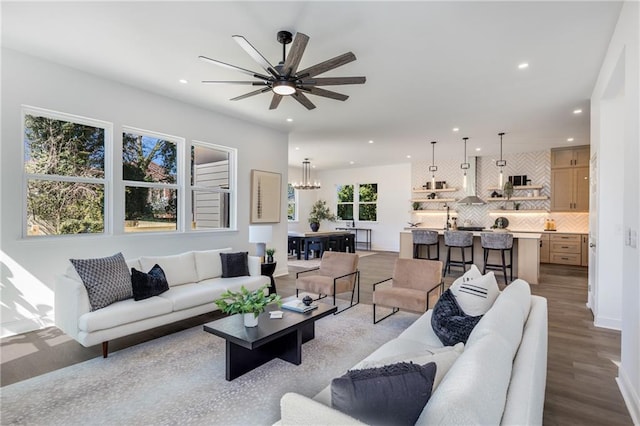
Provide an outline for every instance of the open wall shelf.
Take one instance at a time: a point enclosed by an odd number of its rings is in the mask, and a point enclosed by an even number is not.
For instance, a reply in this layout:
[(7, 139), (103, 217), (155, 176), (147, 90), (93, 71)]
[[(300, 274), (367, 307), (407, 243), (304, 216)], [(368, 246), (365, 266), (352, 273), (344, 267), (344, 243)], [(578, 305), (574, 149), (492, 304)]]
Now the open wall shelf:
[(457, 200), (454, 198), (438, 198), (436, 199), (413, 199), (409, 200), (412, 202), (431, 203), (441, 203), (454, 202)]
[(531, 201), (544, 200), (548, 200), (548, 196), (540, 196), (536, 197), (532, 196), (532, 197), (525, 196), (523, 197), (511, 197), (510, 199), (504, 198), (506, 197), (488, 198), (485, 200), (488, 202), (503, 202), (524, 201)]
[(428, 189), (424, 189), (414, 188), (413, 187), (412, 192), (417, 193), (429, 193), (450, 192), (455, 192), (459, 190), (456, 188), (432, 189), (434, 190)]

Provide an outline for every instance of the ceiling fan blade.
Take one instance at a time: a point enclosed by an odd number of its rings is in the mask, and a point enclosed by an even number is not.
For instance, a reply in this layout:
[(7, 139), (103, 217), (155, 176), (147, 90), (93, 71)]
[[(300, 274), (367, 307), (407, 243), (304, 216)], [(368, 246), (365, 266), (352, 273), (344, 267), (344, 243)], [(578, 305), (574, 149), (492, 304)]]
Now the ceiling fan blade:
[(302, 88), (300, 89), (313, 95), (329, 98), (342, 101), (346, 101), (350, 96), (346, 95), (332, 91), (327, 90), (316, 87), (310, 87), (308, 88)]
[(269, 80), (271, 77), (256, 73), (256, 72), (239, 67), (232, 65), (216, 60), (203, 56), (198, 56), (202, 61), (210, 63), (226, 68), (236, 71), (239, 71), (252, 76), (258, 78), (265, 80)]
[(256, 90), (237, 97), (230, 99), (233, 101), (235, 101), (247, 98), (256, 95), (266, 92), (271, 90), (269, 86), (265, 88)]
[(346, 53), (338, 56), (305, 69), (298, 72), (297, 74), (299, 78), (303, 78), (312, 77), (323, 73), (341, 66), (356, 60), (356, 56), (351, 52)]
[(299, 83), (304, 86), (306, 85), (319, 86), (336, 85), (359, 84), (364, 84), (366, 81), (366, 77), (328, 77), (324, 78), (315, 78), (308, 80), (304, 80)]
[(254, 60), (260, 64), (264, 69), (275, 77), (279, 76), (278, 72), (274, 68), (264, 56), (247, 41), (243, 36), (239, 35), (233, 35), (232, 37), (252, 58)]
[(268, 84), (268, 82), (264, 81), (265, 82), (251, 81), (221, 81), (203, 80), (202, 83), (209, 84), (228, 84), (243, 85), (264, 86)]
[(282, 71), (284, 75), (289, 76), (295, 74), (307, 44), (310, 38), (305, 34), (298, 32), (295, 36), (290, 49), (283, 66)]
[(297, 92), (290, 96), (294, 97), (293, 98), (304, 106), (309, 110), (316, 108), (316, 107), (304, 94), (299, 91), (295, 91)]
[(275, 93), (274, 92), (273, 97), (271, 103), (269, 107), (270, 110), (273, 110), (277, 108), (283, 97), (282, 95), (279, 95)]

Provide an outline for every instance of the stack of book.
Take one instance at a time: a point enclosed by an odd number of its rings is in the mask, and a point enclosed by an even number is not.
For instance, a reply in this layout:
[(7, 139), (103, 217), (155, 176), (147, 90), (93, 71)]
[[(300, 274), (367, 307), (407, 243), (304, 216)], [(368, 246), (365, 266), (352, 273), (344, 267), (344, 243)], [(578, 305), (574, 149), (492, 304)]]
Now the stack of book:
[(308, 306), (304, 304), (301, 300), (295, 300), (289, 301), (282, 304), (282, 308), (301, 313), (307, 312), (317, 308), (319, 306), (313, 304)]

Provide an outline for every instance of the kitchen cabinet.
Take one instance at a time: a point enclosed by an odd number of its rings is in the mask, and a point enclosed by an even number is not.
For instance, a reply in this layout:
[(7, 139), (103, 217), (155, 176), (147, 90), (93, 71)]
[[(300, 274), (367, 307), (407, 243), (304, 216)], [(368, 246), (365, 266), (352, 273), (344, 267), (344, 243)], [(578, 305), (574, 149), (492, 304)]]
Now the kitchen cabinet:
[(587, 144), (583, 146), (564, 148), (555, 148), (551, 150), (551, 168), (554, 169), (556, 168), (589, 167), (590, 157), (590, 148)]
[(549, 236), (549, 253), (550, 263), (572, 265), (580, 266), (582, 263), (582, 235), (578, 234), (554, 234)]
[(551, 169), (551, 211), (589, 212), (589, 167), (576, 167), (574, 168)]
[(550, 253), (549, 248), (550, 236), (546, 234), (541, 234), (540, 241), (540, 263), (549, 263), (550, 261)]

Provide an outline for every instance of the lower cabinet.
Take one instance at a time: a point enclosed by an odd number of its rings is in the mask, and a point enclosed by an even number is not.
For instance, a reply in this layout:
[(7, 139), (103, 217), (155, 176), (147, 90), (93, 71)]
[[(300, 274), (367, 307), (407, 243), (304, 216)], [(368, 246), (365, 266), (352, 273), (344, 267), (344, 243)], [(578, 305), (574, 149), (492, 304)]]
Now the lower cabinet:
[(553, 234), (549, 236), (549, 263), (559, 264), (574, 265), (578, 266), (582, 265), (582, 235), (578, 234)]
[(582, 249), (581, 247), (582, 254), (582, 258), (581, 265), (584, 266), (588, 266), (589, 258), (589, 236), (587, 235), (581, 235), (582, 241)]
[(540, 263), (550, 263), (550, 252), (549, 247), (550, 249), (549, 243), (550, 245), (550, 235), (546, 234), (541, 234), (540, 243)]

